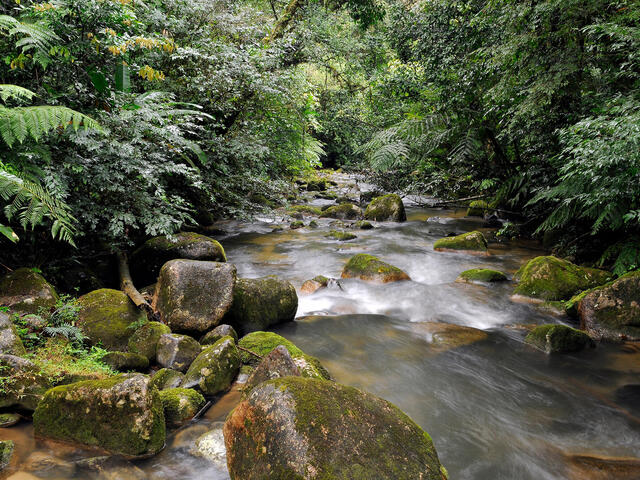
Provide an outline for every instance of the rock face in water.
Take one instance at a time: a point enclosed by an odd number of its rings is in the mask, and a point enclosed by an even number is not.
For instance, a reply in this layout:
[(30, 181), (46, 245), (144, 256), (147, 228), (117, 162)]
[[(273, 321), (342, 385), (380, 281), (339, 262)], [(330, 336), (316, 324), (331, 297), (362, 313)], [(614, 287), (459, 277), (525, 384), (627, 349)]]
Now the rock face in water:
[(230, 309), (233, 299), (233, 292), (236, 281), (236, 270), (235, 266), (225, 263), (190, 260), (171, 260), (162, 267), (159, 278), (154, 299), (154, 306), (160, 314), (163, 321), (174, 331), (199, 332), (205, 332), (218, 325), (223, 317)]
[(294, 286), (289, 282), (274, 276), (255, 279), (238, 279), (233, 294), (233, 304), (225, 320), (232, 324), (240, 333), (247, 333), (266, 329), (277, 324), (294, 320), (298, 305), (298, 298)]
[(298, 368), (286, 347), (279, 345), (263, 358), (248, 379), (243, 390), (248, 393), (256, 386), (266, 381), (289, 376), (300, 376), (300, 372)]
[(229, 471), (232, 480), (247, 480), (273, 478), (318, 479), (374, 479), (387, 480), (410, 479), (439, 480), (445, 478), (434, 446), (429, 436), (407, 416), (391, 403), (357, 389), (322, 380), (288, 377), (261, 383), (229, 416), (224, 427), (224, 433)]
[(163, 334), (171, 333), (170, 328), (166, 325), (159, 322), (149, 322), (136, 330), (133, 335), (129, 338), (128, 344), (128, 348), (130, 352), (139, 354), (144, 356), (150, 361), (156, 359), (157, 347), (158, 341)]
[(636, 458), (626, 458), (583, 455), (567, 455), (568, 466), (565, 478), (569, 480), (637, 480), (640, 476), (640, 460)]
[(189, 388), (199, 388), (205, 395), (212, 395), (228, 389), (233, 381), (241, 365), (241, 359), (240, 354), (232, 337), (223, 337), (214, 344), (204, 349), (193, 362), (185, 375), (182, 387)]
[(541, 256), (531, 260), (517, 271), (513, 278), (519, 283), (514, 290), (514, 294), (537, 298), (549, 301), (560, 300), (567, 300), (580, 291), (591, 288), (606, 282), (610, 275), (609, 273), (601, 270), (581, 267), (565, 260), (552, 256)]
[(4, 354), (0, 354), (0, 380), (4, 386), (0, 391), (0, 408), (15, 407), (27, 410), (34, 410), (45, 393), (50, 386), (49, 380), (43, 375), (35, 364), (26, 359), (12, 355)]
[(357, 235), (353, 234), (353, 233), (335, 230), (330, 230), (325, 236), (325, 237), (330, 238), (332, 238), (339, 241), (347, 241), (352, 240), (357, 238)]
[(329, 218), (333, 218), (341, 220), (354, 220), (362, 218), (362, 210), (357, 206), (353, 204), (349, 203), (344, 203), (339, 205), (333, 206), (327, 209), (322, 213), (321, 217)]
[(626, 340), (636, 341), (640, 340), (640, 272), (636, 271), (625, 275), (610, 283), (586, 293), (578, 304), (578, 311), (582, 328), (588, 332), (596, 339), (615, 342)]
[(20, 268), (4, 276), (0, 282), (0, 305), (9, 306), (11, 311), (19, 313), (37, 313), (40, 308), (48, 309), (54, 306), (58, 300), (58, 296), (53, 287), (47, 282), (43, 276), (29, 268)]
[(396, 194), (390, 194), (375, 198), (374, 198), (367, 207), (364, 213), (364, 218), (368, 220), (402, 222), (406, 221), (406, 215), (404, 205), (401, 198)]
[(168, 426), (176, 427), (181, 425), (193, 418), (205, 404), (205, 399), (201, 394), (192, 389), (178, 388), (172, 388), (160, 391), (160, 397), (163, 405), (165, 420)]
[(463, 271), (456, 280), (456, 282), (467, 283), (489, 283), (505, 281), (507, 280), (506, 275), (502, 272), (490, 269), (479, 268)]
[(445, 251), (472, 253), (478, 253), (483, 254), (487, 253), (488, 247), (487, 242), (483, 234), (478, 231), (474, 231), (452, 237), (447, 237), (437, 240), (434, 244), (434, 250), (439, 251)]
[(159, 365), (163, 367), (183, 372), (186, 372), (191, 364), (200, 353), (202, 349), (200, 344), (190, 336), (178, 334), (163, 334), (158, 342), (156, 359)]
[(471, 327), (453, 324), (438, 322), (412, 322), (409, 327), (412, 331), (426, 336), (428, 340), (429, 346), (428, 353), (439, 354), (457, 348), (469, 345), (487, 339), (488, 337), (487, 333), (482, 330)]
[(26, 351), (13, 323), (9, 314), (0, 311), (0, 354), (7, 354), (21, 356), (25, 355)]
[(581, 351), (586, 348), (590, 348), (595, 346), (593, 340), (585, 333), (579, 330), (563, 325), (549, 324), (551, 325), (542, 325), (537, 327), (526, 336), (524, 341), (547, 353), (569, 353)]
[(176, 259), (186, 259), (219, 262), (227, 262), (225, 252), (221, 244), (215, 240), (200, 234), (189, 232), (178, 232), (170, 238), (166, 236), (161, 236), (150, 239), (134, 252), (131, 259), (131, 269), (133, 277), (137, 284), (144, 285), (155, 283), (161, 268), (166, 262)]
[(376, 257), (368, 254), (357, 254), (348, 261), (343, 270), (341, 276), (343, 278), (355, 278), (376, 283), (385, 283), (406, 280), (410, 280), (410, 278), (405, 272), (398, 268), (382, 261)]
[(157, 453), (163, 446), (165, 441), (165, 423), (162, 404), (158, 391), (149, 387), (149, 379), (142, 375), (123, 375), (104, 380), (79, 382), (50, 389), (39, 404), (34, 414), (34, 431), (37, 436), (79, 443), (84, 445), (100, 447), (114, 453), (134, 456)]
[(119, 290), (107, 289), (100, 289), (84, 295), (78, 299), (79, 310), (77, 324), (93, 345), (100, 343), (105, 349), (120, 351), (126, 350), (129, 338), (133, 332), (129, 325), (146, 320), (145, 313), (137, 309), (125, 293)]
[(76, 469), (75, 464), (52, 456), (43, 452), (36, 451), (31, 453), (21, 466), (25, 470), (32, 473), (41, 478), (66, 478), (73, 477)]

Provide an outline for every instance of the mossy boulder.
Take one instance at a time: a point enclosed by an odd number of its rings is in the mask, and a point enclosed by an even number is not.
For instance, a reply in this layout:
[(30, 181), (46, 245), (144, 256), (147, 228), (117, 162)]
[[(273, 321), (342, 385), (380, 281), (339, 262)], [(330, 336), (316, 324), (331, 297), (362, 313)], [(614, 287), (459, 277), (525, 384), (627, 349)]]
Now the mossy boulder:
[(301, 289), (301, 293), (306, 294), (311, 294), (322, 288), (326, 288), (331, 280), (330, 278), (320, 275), (319, 275), (311, 279), (306, 281), (302, 284)]
[(410, 479), (443, 480), (443, 470), (431, 438), (405, 414), (388, 401), (354, 388), (322, 380), (293, 377), (285, 377), (260, 384), (230, 415), (224, 425), (224, 435), (227, 452), (227, 461), (231, 480), (253, 480), (269, 478), (288, 479)]
[(349, 232), (340, 231), (334, 230), (330, 230), (326, 235), (325, 233), (325, 237), (330, 238), (332, 238), (339, 241), (347, 241), (352, 240), (357, 238), (357, 235), (354, 234)]
[(279, 345), (270, 352), (264, 357), (253, 371), (247, 380), (244, 386), (243, 391), (246, 396), (253, 388), (262, 383), (269, 380), (290, 376), (300, 376), (300, 371), (288, 350), (285, 346)]
[(472, 216), (483, 217), (486, 211), (490, 208), (488, 202), (481, 200), (478, 200), (470, 202), (469, 207), (466, 214), (468, 216)]
[(104, 355), (101, 359), (101, 361), (115, 370), (120, 371), (138, 371), (142, 372), (147, 370), (149, 366), (149, 359), (142, 355), (135, 353), (111, 351)]
[(7, 354), (19, 356), (25, 356), (26, 351), (9, 314), (0, 311), (0, 354)]
[(309, 205), (293, 205), (286, 210), (289, 215), (296, 213), (307, 214), (319, 216), (323, 212), (321, 212), (320, 208)]
[(289, 227), (293, 230), (302, 228), (305, 226), (303, 221), (299, 220), (291, 222)]
[(0, 428), (7, 428), (12, 426), (20, 422), (21, 416), (16, 413), (0, 413)]
[(122, 351), (126, 350), (130, 336), (135, 332), (131, 325), (146, 321), (146, 314), (137, 308), (125, 293), (119, 290), (107, 289), (100, 289), (81, 296), (78, 300), (79, 311), (77, 325), (88, 338), (89, 342), (93, 345), (100, 345), (109, 350)]
[[(250, 366), (254, 368), (260, 363), (260, 361), (277, 347), (281, 345), (285, 347), (293, 359), (302, 376), (312, 378), (331, 379), (329, 372), (325, 369), (317, 358), (306, 354), (291, 342), (283, 337), (272, 332), (257, 331), (249, 334), (241, 338), (237, 345), (245, 349), (240, 351), (242, 363)], [(253, 355), (245, 350), (253, 351)]]
[(170, 237), (166, 236), (155, 237), (147, 241), (131, 255), (131, 270), (135, 283), (142, 285), (147, 285), (155, 282), (164, 263), (174, 259), (186, 259), (219, 262), (227, 262), (226, 254), (221, 244), (212, 238), (192, 232), (179, 232)]
[(15, 446), (13, 440), (0, 440), (0, 472), (9, 465), (12, 457)]
[(34, 432), (36, 436), (77, 443), (88, 446), (99, 447), (113, 453), (131, 456), (154, 454), (163, 448), (165, 441), (165, 422), (162, 403), (157, 389), (149, 386), (149, 377), (139, 375), (122, 375), (103, 380), (79, 382), (50, 389), (39, 404), (33, 416)]
[(192, 389), (184, 388), (173, 388), (163, 390), (159, 392), (163, 407), (166, 424), (172, 427), (177, 427), (192, 419), (206, 403), (204, 397), (199, 393)]
[(29, 268), (20, 268), (4, 276), (0, 282), (0, 306), (8, 306), (12, 312), (21, 313), (37, 313), (41, 309), (48, 310), (54, 306), (58, 300), (58, 296), (55, 290), (41, 274)]
[(169, 327), (162, 323), (153, 321), (146, 323), (135, 331), (128, 341), (128, 349), (130, 352), (139, 354), (145, 356), (150, 362), (156, 358), (158, 340), (164, 334), (172, 333)]
[(232, 326), (224, 324), (218, 326), (209, 332), (208, 332), (201, 338), (199, 343), (202, 345), (211, 345), (215, 343), (222, 338), (226, 336), (231, 336), (237, 343), (238, 339), (238, 335)]
[(255, 279), (238, 279), (233, 292), (233, 304), (225, 320), (243, 334), (259, 330), (263, 330), (277, 324), (294, 320), (297, 311), (298, 299), (295, 288), (291, 283), (274, 276), (269, 276)]
[(182, 387), (187, 388), (197, 388), (206, 395), (214, 395), (229, 388), (239, 370), (241, 363), (241, 359), (239, 351), (232, 337), (223, 337), (214, 344), (204, 349), (191, 365), (185, 376)]
[(192, 260), (170, 260), (161, 268), (153, 304), (159, 313), (164, 323), (168, 325), (172, 331), (183, 332), (196, 332), (203, 333), (218, 325), (220, 321), (229, 310), (233, 301), (233, 293), (236, 282), (236, 267), (232, 264)]
[(203, 347), (192, 337), (185, 335), (169, 333), (171, 334), (163, 334), (160, 338), (157, 345), (156, 362), (163, 367), (184, 372), (186, 372), (190, 365), (201, 352)]
[(467, 283), (489, 283), (507, 281), (507, 276), (502, 272), (490, 269), (482, 268), (476, 268), (464, 271), (457, 277), (456, 282)]
[(590, 348), (595, 346), (593, 340), (584, 332), (564, 325), (554, 324), (548, 324), (539, 326), (532, 330), (525, 338), (525, 342), (547, 353), (569, 353), (581, 351), (586, 348)]
[(5, 408), (14, 407), (27, 410), (34, 410), (45, 393), (52, 386), (50, 381), (33, 362), (24, 358), (8, 354), (0, 354), (0, 384), (2, 387), (0, 390), (0, 408)]
[(357, 254), (350, 259), (343, 269), (341, 276), (343, 278), (357, 278), (367, 281), (377, 283), (387, 283), (397, 281), (410, 280), (409, 276), (399, 268), (382, 261), (376, 257), (368, 254)]
[(552, 256), (540, 256), (531, 260), (517, 271), (513, 278), (518, 282), (513, 294), (537, 298), (548, 301), (567, 300), (580, 291), (591, 288), (606, 282), (610, 276), (608, 272), (600, 270), (578, 266), (568, 261)]
[(353, 204), (347, 203), (343, 203), (343, 204), (332, 206), (323, 211), (321, 217), (338, 219), (341, 220), (354, 220), (362, 218), (362, 210), (357, 206)]
[(434, 244), (434, 250), (439, 251), (446, 251), (472, 253), (486, 254), (488, 250), (488, 244), (483, 234), (478, 231), (474, 231), (451, 237), (447, 237), (437, 240)]
[(364, 213), (364, 218), (368, 220), (379, 221), (383, 221), (402, 222), (406, 221), (406, 215), (404, 205), (400, 196), (396, 194), (388, 194), (373, 199), (367, 207)]
[(612, 342), (629, 341), (640, 341), (640, 270), (623, 275), (619, 278), (600, 287), (595, 288), (585, 293), (578, 303), (578, 312), (582, 329), (586, 330), (590, 335), (599, 340)]
[(356, 222), (355, 221), (354, 228), (355, 228), (363, 230), (367, 230), (374, 229), (374, 226), (368, 221), (364, 220), (360, 220)]
[(309, 191), (325, 191), (327, 188), (327, 182), (323, 179), (315, 179), (307, 181), (306, 190)]
[(176, 388), (180, 386), (184, 380), (184, 374), (176, 370), (166, 368), (162, 368), (155, 373), (152, 377), (150, 381), (150, 387), (152, 386), (157, 388), (160, 391), (168, 389)]

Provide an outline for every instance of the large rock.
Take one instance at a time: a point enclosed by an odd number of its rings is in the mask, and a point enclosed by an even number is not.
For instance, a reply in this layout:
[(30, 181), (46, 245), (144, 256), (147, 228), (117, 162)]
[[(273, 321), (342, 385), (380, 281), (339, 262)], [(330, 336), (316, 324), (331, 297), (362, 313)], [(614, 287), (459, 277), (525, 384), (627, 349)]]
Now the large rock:
[(555, 324), (539, 325), (529, 333), (524, 341), (547, 353), (569, 353), (581, 351), (586, 348), (590, 348), (595, 346), (593, 340), (585, 333), (579, 330), (563, 325)]
[(300, 376), (300, 372), (298, 367), (285, 346), (279, 345), (262, 359), (261, 361), (251, 374), (247, 380), (244, 387), (244, 392), (248, 394), (256, 386), (266, 381), (289, 376)]
[(144, 285), (155, 283), (161, 268), (166, 262), (176, 259), (184, 259), (221, 262), (227, 261), (224, 249), (220, 243), (213, 239), (200, 234), (189, 232), (179, 232), (171, 237), (161, 236), (150, 239), (134, 252), (131, 259), (131, 272), (137, 284)]
[(385, 283), (406, 280), (410, 280), (410, 277), (402, 270), (394, 266), (382, 261), (376, 257), (368, 254), (357, 254), (348, 261), (343, 270), (341, 276), (343, 278), (355, 278), (376, 283)]
[(159, 391), (167, 389), (176, 388), (180, 386), (183, 382), (184, 378), (184, 374), (176, 370), (166, 368), (162, 368), (155, 373), (152, 377), (150, 382), (150, 386), (155, 386)]
[(338, 219), (343, 220), (356, 220), (362, 218), (362, 210), (357, 206), (353, 204), (349, 203), (344, 203), (339, 205), (338, 205), (327, 208), (322, 214), (321, 217)]
[(127, 348), (129, 338), (135, 331), (130, 325), (146, 321), (146, 314), (137, 308), (124, 292), (118, 290), (108, 289), (100, 289), (84, 295), (78, 299), (79, 310), (77, 324), (92, 345), (100, 344), (108, 350), (125, 351)]
[(19, 356), (25, 355), (26, 351), (9, 314), (0, 311), (0, 354), (7, 354)]
[(200, 353), (202, 349), (200, 344), (190, 336), (178, 334), (163, 334), (158, 341), (156, 358), (157, 363), (163, 367), (183, 372), (186, 372), (190, 365)]
[(111, 351), (102, 356), (101, 361), (103, 363), (118, 371), (145, 371), (149, 366), (149, 360), (144, 356), (136, 353), (126, 352)]
[(45, 279), (42, 275), (29, 268), (21, 268), (6, 274), (0, 283), (0, 306), (6, 306), (10, 307), (11, 311), (19, 313), (37, 313), (41, 309), (48, 310), (54, 306), (58, 300), (58, 296), (54, 289)]
[(472, 216), (483, 217), (489, 208), (489, 204), (484, 200), (478, 200), (470, 202), (469, 207), (467, 211), (467, 216)]
[(518, 283), (513, 294), (537, 298), (548, 301), (567, 300), (577, 293), (604, 283), (609, 279), (610, 274), (605, 271), (589, 268), (581, 267), (570, 262), (553, 256), (541, 256), (533, 259), (519, 269), (513, 277)]
[(164, 322), (174, 331), (198, 332), (203, 333), (218, 325), (223, 317), (230, 309), (233, 301), (233, 293), (236, 282), (236, 267), (232, 264), (191, 260), (171, 260), (162, 267), (159, 278), (154, 299), (154, 306), (160, 314)]
[(392, 404), (378, 397), (347, 386), (321, 380), (296, 377), (287, 377), (262, 383), (234, 410), (225, 423), (224, 432), (229, 472), (232, 480), (248, 480), (272, 478), (319, 479), (375, 479), (386, 480), (411, 479), (440, 480), (446, 478), (431, 438), (405, 414)]
[(121, 375), (104, 380), (86, 381), (56, 387), (49, 390), (38, 406), (33, 417), (34, 431), (37, 436), (99, 447), (113, 453), (134, 456), (157, 453), (163, 448), (165, 440), (165, 422), (162, 403), (158, 391), (149, 387), (149, 379), (142, 375)]
[(16, 407), (27, 410), (34, 410), (45, 393), (51, 385), (49, 379), (41, 373), (38, 367), (31, 361), (17, 356), (6, 354), (0, 354), (0, 384), (2, 387), (0, 390), (0, 408)]
[(329, 284), (332, 279), (321, 275), (319, 275), (311, 279), (306, 281), (302, 284), (301, 289), (301, 293), (306, 294), (310, 294), (314, 293), (318, 290), (323, 288), (327, 288)]
[(199, 356), (194, 360), (186, 374), (183, 382), (182, 387), (187, 388), (192, 388), (197, 387), (206, 395), (214, 395), (229, 388), (237, 373), (240, 367), (241, 363), (240, 353), (232, 337), (223, 337), (214, 344), (205, 348)]
[(73, 477), (76, 469), (75, 464), (56, 457), (41, 451), (35, 451), (30, 454), (20, 467), (25, 470), (34, 474), (40, 478), (68, 478)]
[(197, 456), (204, 458), (212, 462), (221, 470), (227, 471), (226, 452), (223, 431), (224, 422), (215, 422), (212, 426), (214, 428), (198, 437), (195, 443), (195, 448), (193, 448), (192, 453)]
[(201, 345), (211, 345), (215, 343), (220, 339), (226, 336), (231, 336), (237, 343), (238, 339), (238, 335), (234, 329), (230, 325), (222, 324), (219, 325), (209, 332), (206, 333), (199, 341)]
[(265, 357), (277, 347), (281, 345), (287, 349), (302, 376), (312, 378), (331, 379), (330, 375), (317, 358), (311, 356), (306, 354), (291, 342), (283, 337), (272, 332), (261, 332), (259, 331), (248, 334), (239, 340), (238, 345), (244, 349), (240, 351), (243, 364), (253, 367), (257, 367), (263, 358)]
[(588, 332), (595, 338), (599, 340), (618, 342), (626, 340), (635, 341), (640, 341), (640, 271), (636, 271), (627, 274), (614, 281), (603, 286), (595, 288), (584, 295), (578, 304), (578, 311), (582, 328)]
[(154, 322), (152, 321), (145, 324), (135, 331), (128, 341), (128, 348), (130, 352), (139, 354), (144, 356), (150, 361), (154, 360), (156, 357), (158, 342), (161, 336), (171, 332), (170, 328), (166, 325), (159, 322)]
[(176, 427), (181, 425), (193, 418), (205, 404), (205, 399), (201, 394), (192, 389), (184, 388), (172, 388), (160, 391), (160, 396), (164, 410), (165, 420), (168, 426)]
[(434, 250), (448, 252), (460, 252), (476, 254), (486, 254), (488, 250), (488, 244), (483, 234), (478, 231), (474, 231), (451, 237), (447, 237), (437, 240), (434, 244)]
[(294, 320), (297, 311), (298, 299), (295, 288), (291, 283), (273, 276), (254, 279), (238, 279), (233, 294), (233, 304), (225, 320), (236, 328), (239, 332), (244, 333), (266, 329), (277, 324)]
[(375, 198), (368, 205), (364, 213), (364, 218), (368, 220), (402, 222), (406, 221), (406, 215), (404, 205), (400, 196), (396, 194), (389, 194)]
[(464, 347), (488, 339), (488, 334), (483, 330), (471, 327), (441, 322), (411, 322), (407, 327), (413, 332), (423, 337), (428, 343), (429, 347), (424, 354), (440, 354), (456, 348)]
[(506, 281), (507, 277), (505, 274), (499, 271), (485, 268), (477, 268), (473, 269), (467, 270), (461, 273), (456, 280), (456, 282), (463, 283), (489, 283)]

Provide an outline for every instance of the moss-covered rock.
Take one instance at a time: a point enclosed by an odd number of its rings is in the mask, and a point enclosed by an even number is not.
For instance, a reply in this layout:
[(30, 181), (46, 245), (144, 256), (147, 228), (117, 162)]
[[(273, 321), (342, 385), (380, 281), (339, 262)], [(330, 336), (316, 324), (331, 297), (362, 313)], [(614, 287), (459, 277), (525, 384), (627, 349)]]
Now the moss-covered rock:
[(343, 220), (354, 220), (362, 218), (362, 210), (357, 206), (353, 204), (347, 203), (343, 203), (343, 204), (332, 206), (323, 211), (321, 216), (327, 218), (333, 218)]
[(385, 283), (397, 281), (410, 280), (409, 276), (399, 268), (382, 261), (376, 257), (368, 254), (357, 254), (348, 261), (343, 270), (341, 276), (343, 278), (355, 278), (376, 283)]
[(186, 259), (219, 262), (226, 262), (226, 254), (221, 244), (212, 238), (192, 232), (180, 232), (170, 237), (164, 236), (154, 237), (146, 242), (134, 252), (131, 258), (131, 270), (135, 283), (142, 285), (147, 285), (155, 282), (164, 263), (174, 259)]
[(317, 221), (315, 220), (311, 220), (308, 225), (309, 228), (313, 228), (314, 229), (319, 227), (319, 225)]
[(147, 357), (136, 353), (112, 351), (104, 355), (101, 359), (101, 361), (115, 370), (124, 372), (127, 371), (138, 371), (142, 372), (147, 370), (149, 366), (149, 361)]
[(368, 221), (364, 220), (360, 220), (356, 222), (355, 221), (354, 228), (355, 228), (363, 230), (367, 230), (374, 229), (374, 226)]
[(21, 418), (19, 414), (15, 413), (0, 413), (0, 428), (7, 428), (19, 423)]
[(319, 275), (311, 279), (306, 281), (302, 284), (301, 289), (301, 293), (306, 294), (311, 294), (322, 288), (326, 288), (331, 280), (330, 278), (320, 275)]
[(205, 348), (199, 356), (194, 360), (186, 374), (182, 386), (185, 388), (192, 388), (197, 387), (206, 395), (214, 395), (229, 388), (235, 377), (240, 367), (241, 363), (240, 353), (232, 337), (223, 337), (214, 344)]
[(186, 372), (190, 365), (201, 352), (203, 347), (192, 337), (185, 335), (170, 333), (172, 334), (163, 334), (158, 341), (156, 359), (157, 363), (163, 367), (184, 372)]
[(192, 389), (184, 388), (171, 388), (159, 392), (163, 406), (165, 419), (167, 425), (173, 427), (177, 427), (183, 424), (193, 418), (205, 404), (205, 399), (201, 394)]
[(347, 386), (321, 380), (296, 377), (286, 377), (261, 383), (230, 415), (225, 423), (224, 433), (229, 471), (232, 480), (253, 480), (269, 478), (288, 479), (407, 479), (443, 480), (443, 471), (431, 438), (405, 414), (392, 404), (378, 397)]
[(626, 274), (611, 282), (586, 292), (578, 302), (578, 312), (582, 329), (586, 330), (590, 335), (599, 340), (612, 342), (629, 341), (640, 341), (640, 270)]
[(0, 440), (0, 471), (1, 471), (8, 466), (10, 462), (13, 455), (14, 447), (14, 442), (11, 440)]
[(367, 207), (364, 213), (364, 218), (368, 220), (402, 222), (406, 221), (406, 215), (404, 205), (400, 196), (396, 194), (388, 194), (373, 199)]
[(285, 346), (279, 345), (266, 355), (260, 362), (247, 379), (242, 392), (246, 395), (254, 388), (263, 382), (277, 378), (281, 378), (289, 376), (300, 376), (300, 371), (288, 350)]
[(0, 390), (0, 408), (16, 407), (21, 409), (30, 410), (34, 410), (45, 393), (51, 386), (51, 382), (40, 370), (35, 363), (21, 357), (7, 354), (0, 354), (0, 384), (2, 387)]
[(607, 281), (611, 275), (607, 272), (590, 268), (581, 267), (565, 260), (552, 256), (540, 256), (531, 260), (517, 271), (513, 278), (518, 282), (513, 294), (537, 298), (549, 301), (558, 300), (567, 300), (580, 291), (594, 287)]
[(266, 329), (277, 324), (294, 320), (297, 311), (298, 299), (295, 288), (290, 282), (282, 280), (275, 276), (269, 276), (255, 279), (238, 279), (233, 292), (233, 304), (225, 320), (232, 325), (242, 334), (254, 331)]
[(296, 213), (308, 214), (313, 215), (319, 216), (322, 212), (321, 212), (320, 208), (309, 205), (293, 205), (286, 210), (289, 215)]
[(146, 320), (146, 314), (137, 308), (124, 292), (118, 290), (108, 289), (100, 289), (84, 295), (77, 300), (79, 308), (77, 325), (88, 338), (89, 342), (93, 345), (101, 344), (105, 349), (120, 351), (126, 350), (129, 338), (134, 331), (130, 326)]
[(306, 189), (308, 191), (325, 191), (327, 188), (327, 182), (323, 179), (312, 179), (307, 182)]
[(339, 241), (347, 241), (352, 240), (357, 238), (357, 235), (354, 234), (349, 232), (340, 231), (334, 230), (330, 230), (326, 235), (325, 233), (325, 237), (332, 238)]
[(139, 354), (145, 356), (150, 362), (156, 358), (157, 348), (157, 344), (160, 338), (164, 334), (172, 333), (171, 332), (170, 328), (163, 323), (151, 321), (146, 323), (135, 331), (128, 341), (128, 349), (130, 352)]
[(11, 319), (10, 315), (0, 311), (0, 354), (7, 354), (19, 356), (25, 355), (26, 351), (23, 344)]
[(579, 330), (564, 325), (554, 324), (540, 325), (530, 332), (525, 338), (525, 342), (547, 353), (570, 353), (580, 351), (586, 348), (595, 346), (593, 340), (585, 333)]
[(303, 221), (299, 220), (291, 222), (289, 227), (293, 230), (302, 228), (305, 226)]
[(58, 296), (55, 290), (46, 280), (43, 276), (32, 269), (28, 268), (20, 268), (4, 276), (0, 282), (0, 306), (6, 306), (10, 307), (11, 311), (18, 313), (37, 313), (41, 308), (47, 310), (53, 307), (58, 300)]
[(33, 420), (35, 436), (78, 443), (83, 445), (99, 447), (114, 453), (133, 456), (158, 453), (163, 447), (165, 440), (165, 423), (162, 404), (158, 390), (149, 387), (149, 379), (143, 375), (121, 375), (104, 380), (79, 382), (50, 389), (39, 404), (34, 414)]
[(483, 217), (486, 211), (490, 208), (488, 202), (481, 200), (478, 200), (470, 202), (469, 207), (467, 211), (467, 216), (472, 216)]
[(474, 231), (451, 237), (447, 237), (437, 240), (434, 244), (434, 250), (439, 251), (451, 251), (455, 252), (460, 251), (467, 253), (479, 253), (483, 254), (487, 252), (488, 248), (487, 242), (483, 234), (478, 231)]
[(469, 283), (489, 283), (506, 281), (507, 277), (504, 273), (495, 270), (482, 268), (477, 268), (464, 271), (460, 274), (456, 280), (456, 282)]
[(155, 373), (152, 377), (150, 381), (150, 387), (156, 387), (160, 391), (168, 389), (176, 388), (180, 386), (184, 380), (184, 374), (176, 370), (166, 368), (162, 368)]
[(224, 324), (218, 326), (209, 332), (208, 332), (200, 339), (199, 343), (202, 345), (211, 345), (215, 343), (222, 338), (226, 336), (231, 336), (237, 343), (238, 339), (238, 335), (232, 326)]
[(229, 310), (233, 301), (233, 293), (236, 282), (236, 268), (232, 264), (191, 260), (171, 260), (162, 267), (159, 277), (153, 304), (159, 313), (162, 319), (173, 331), (184, 332), (198, 332), (203, 333), (218, 325), (223, 317)]
[(329, 372), (325, 369), (317, 358), (306, 354), (291, 342), (283, 337), (272, 332), (257, 331), (242, 337), (238, 343), (239, 346), (254, 353), (254, 355), (244, 350), (240, 351), (242, 363), (252, 367), (256, 367), (264, 357), (280, 345), (284, 346), (289, 352), (300, 372), (302, 376), (310, 378), (331, 379)]

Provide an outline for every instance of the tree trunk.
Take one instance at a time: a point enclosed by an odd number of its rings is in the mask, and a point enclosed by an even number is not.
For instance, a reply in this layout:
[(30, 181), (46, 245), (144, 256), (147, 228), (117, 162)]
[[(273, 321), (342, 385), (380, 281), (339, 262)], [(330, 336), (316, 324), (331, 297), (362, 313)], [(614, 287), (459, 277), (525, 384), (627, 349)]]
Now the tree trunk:
[(304, 4), (304, 0), (290, 0), (289, 4), (285, 8), (279, 20), (277, 21), (271, 34), (269, 37), (269, 41), (271, 42), (280, 38), (283, 36), (286, 30), (299, 8)]
[(145, 312), (150, 320), (157, 320), (157, 317), (150, 304), (145, 299), (141, 293), (137, 290), (133, 283), (129, 269), (127, 256), (125, 252), (119, 250), (117, 253), (119, 267), (120, 285), (121, 290), (128, 296), (137, 307)]

